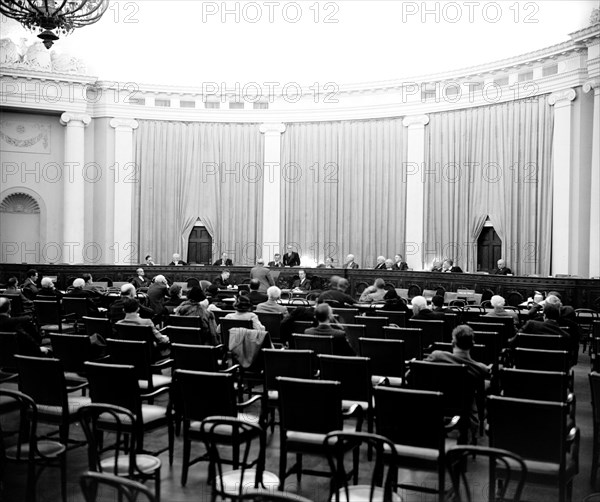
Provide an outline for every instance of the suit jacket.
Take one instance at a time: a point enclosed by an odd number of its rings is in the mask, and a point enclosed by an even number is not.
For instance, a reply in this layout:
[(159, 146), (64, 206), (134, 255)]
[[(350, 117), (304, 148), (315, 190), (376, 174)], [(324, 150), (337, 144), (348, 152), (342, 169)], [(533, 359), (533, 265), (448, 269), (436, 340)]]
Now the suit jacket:
[(250, 291), (247, 296), (249, 298), (253, 305), (257, 305), (261, 303), (266, 302), (268, 298), (266, 294), (258, 291)]
[(99, 312), (98, 308), (94, 302), (94, 299), (99, 299), (100, 295), (89, 290), (75, 288), (67, 293), (65, 296), (66, 297), (85, 298), (87, 306), (88, 312), (91, 316), (98, 316)]
[(151, 309), (157, 314), (163, 314), (167, 312), (164, 306), (168, 292), (167, 286), (160, 284), (154, 283), (150, 285), (147, 293), (148, 299), (148, 304)]
[(261, 265), (257, 265), (251, 269), (250, 274), (250, 279), (257, 279), (260, 283), (259, 292), (265, 293), (269, 287), (275, 285), (275, 282), (268, 268)]
[(377, 264), (374, 268), (374, 270), (385, 269), (385, 262), (383, 263)]
[(257, 305), (255, 312), (258, 313), (276, 313), (283, 314), (284, 318), (290, 316), (286, 307), (277, 303), (273, 301), (268, 300), (264, 302)]
[(353, 305), (357, 302), (355, 299), (343, 292), (339, 290), (330, 290), (322, 292), (318, 299), (318, 303), (322, 303), (326, 302), (333, 306), (337, 304), (342, 308), (349, 305)]
[(268, 267), (282, 267), (284, 266), (282, 262), (281, 261), (277, 262), (273, 261), (271, 261), (268, 263)]
[(233, 266), (232, 260), (228, 258), (225, 262), (224, 264), (223, 261), (221, 258), (214, 262), (213, 266)]
[(562, 330), (557, 322), (552, 320), (540, 321), (530, 320), (525, 324), (521, 330), (521, 332), (531, 334), (545, 334), (550, 335), (569, 336), (566, 332)]
[(184, 261), (181, 260), (176, 263), (173, 261), (169, 263), (169, 266), (187, 266), (187, 263)]
[(343, 265), (344, 270), (345, 269), (358, 269), (359, 267), (358, 263), (354, 262), (348, 262)]
[(302, 281), (299, 279), (295, 281), (294, 280), (293, 288), (298, 288), (304, 291), (308, 291), (311, 290), (311, 284), (310, 279), (306, 278)]
[(503, 275), (512, 274), (512, 273), (511, 269), (507, 267), (502, 267), (504, 268), (498, 268), (492, 273), (498, 275)]
[(298, 253), (296, 252), (292, 252), (290, 256), (288, 253), (287, 253), (283, 255), (283, 265), (286, 266), (292, 267), (296, 266), (300, 266), (300, 258)]
[(151, 283), (149, 279), (145, 276), (141, 277), (137, 276), (133, 278), (131, 282), (136, 288), (137, 289), (144, 287), (149, 287)]
[(456, 273), (461, 273), (463, 272), (461, 268), (457, 266), (452, 266), (450, 270), (446, 270), (445, 272)]
[(396, 270), (408, 270), (408, 268), (409, 268), (407, 263), (403, 261), (399, 262), (398, 264), (398, 262), (393, 264), (393, 269)]
[(334, 355), (347, 356), (355, 356), (356, 354), (347, 340), (345, 332), (340, 328), (330, 325), (325, 325), (321, 324), (316, 327), (308, 328), (304, 332), (305, 334), (323, 336), (333, 336), (333, 349)]
[(29, 300), (34, 300), (39, 291), (37, 285), (31, 278), (27, 278), (21, 287), (23, 293)]
[(0, 332), (16, 332), (17, 336), (17, 350), (19, 354), (39, 357), (43, 355), (40, 349), (42, 339), (32, 321), (30, 317), (9, 317), (6, 315), (0, 315)]
[(440, 312), (434, 312), (427, 308), (421, 310), (417, 315), (413, 315), (411, 319), (420, 320), (445, 320), (444, 314)]
[(230, 285), (233, 283), (229, 280), (231, 279), (224, 280), (221, 275), (218, 275), (212, 282), (213, 284), (218, 286), (220, 290), (221, 289), (225, 289)]

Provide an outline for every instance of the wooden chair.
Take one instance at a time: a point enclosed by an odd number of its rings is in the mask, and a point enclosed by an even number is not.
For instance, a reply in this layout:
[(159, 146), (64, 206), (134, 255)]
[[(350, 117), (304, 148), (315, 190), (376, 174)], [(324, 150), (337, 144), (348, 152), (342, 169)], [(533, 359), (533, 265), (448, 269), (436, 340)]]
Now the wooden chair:
[(359, 353), (359, 338), (364, 338), (366, 333), (366, 326), (362, 324), (341, 324), (346, 334), (346, 339), (354, 351), (358, 355)]
[(359, 338), (359, 356), (370, 358), (372, 371), (373, 372), (372, 381), (374, 385), (379, 384), (384, 378), (389, 385), (396, 387), (403, 386), (405, 377), (405, 352), (404, 350), (405, 342), (401, 340), (373, 339), (368, 338)]
[(533, 349), (516, 348), (514, 351), (514, 367), (521, 369), (526, 369), (544, 371), (556, 371), (568, 373), (571, 366), (569, 351), (557, 351)]
[(385, 310), (375, 309), (369, 313), (370, 315), (376, 317), (384, 317), (388, 318), (388, 325), (394, 324), (399, 327), (406, 327), (406, 318), (407, 314), (403, 311), (393, 311)]
[(270, 335), (271, 339), (273, 343), (280, 343), (281, 335), (281, 323), (284, 315), (277, 313), (266, 313), (256, 312), (260, 322), (265, 326), (266, 331), (268, 331)]
[(89, 316), (85, 316), (81, 318), (84, 323), (86, 334), (91, 337), (94, 334), (98, 334), (102, 336), (105, 340), (113, 336), (113, 328), (109, 319), (88, 317)]
[(355, 317), (359, 314), (359, 310), (355, 308), (340, 308), (336, 307), (332, 309), (333, 314), (338, 316), (339, 322), (343, 324), (355, 324)]
[[(160, 502), (149, 489), (139, 482), (124, 478), (90, 471), (80, 477), (80, 484), (85, 502), (95, 502), (99, 501), (99, 494), (110, 491), (115, 493), (110, 500), (116, 500), (128, 502), (143, 502), (144, 499), (148, 502)], [(143, 495), (144, 498), (139, 496)]]
[(388, 317), (376, 316), (358, 316), (356, 319), (356, 324), (363, 324), (366, 328), (364, 336), (368, 338), (384, 338), (383, 328), (389, 324), (390, 322)]
[(409, 319), (409, 327), (414, 328), (422, 328), (422, 345), (424, 351), (435, 342), (443, 342), (444, 336), (444, 329), (445, 320), (431, 320)]
[(423, 332), (422, 328), (404, 328), (384, 327), (384, 339), (401, 340), (405, 342), (405, 360), (417, 359), (419, 360), (423, 358), (423, 344), (422, 340)]
[(518, 333), (516, 337), (515, 344), (516, 347), (530, 349), (547, 350), (568, 351), (570, 347), (570, 341), (568, 336), (527, 334), (523, 333)]
[(73, 316), (69, 317), (62, 315), (61, 308), (59, 301), (54, 301), (34, 300), (34, 305), (35, 317), (39, 330), (45, 332), (72, 333), (76, 332), (76, 325), (73, 319)]
[(169, 337), (171, 343), (202, 345), (209, 345), (211, 341), (204, 338), (201, 327), (168, 326), (162, 330), (161, 333)]

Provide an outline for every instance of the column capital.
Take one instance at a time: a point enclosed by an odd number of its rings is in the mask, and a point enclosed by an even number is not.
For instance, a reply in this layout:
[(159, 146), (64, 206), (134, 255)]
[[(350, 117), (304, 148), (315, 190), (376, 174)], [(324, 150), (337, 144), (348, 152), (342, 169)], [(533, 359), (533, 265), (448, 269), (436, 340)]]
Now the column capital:
[(91, 123), (91, 118), (89, 115), (85, 114), (65, 112), (60, 116), (60, 121), (61, 125), (75, 124), (77, 122), (81, 122), (84, 127)]
[(262, 123), (259, 127), (260, 132), (266, 135), (275, 135), (275, 134), (279, 135), (283, 133), (286, 129), (286, 125), (283, 123)]
[(584, 83), (582, 88), (585, 93), (589, 93), (591, 91), (595, 89), (597, 93), (599, 89), (600, 91), (600, 78), (593, 78), (589, 80), (588, 80)]
[(112, 118), (109, 123), (112, 128), (120, 130), (133, 130), (138, 128), (139, 124), (137, 120), (133, 119)]
[(404, 118), (402, 123), (404, 127), (408, 127), (409, 129), (414, 128), (422, 128), (429, 123), (429, 117), (426, 115), (416, 115), (412, 116), (408, 116)]
[(555, 105), (562, 106), (569, 105), (576, 97), (576, 91), (572, 88), (571, 88), (551, 93), (548, 99), (548, 103), (551, 105)]

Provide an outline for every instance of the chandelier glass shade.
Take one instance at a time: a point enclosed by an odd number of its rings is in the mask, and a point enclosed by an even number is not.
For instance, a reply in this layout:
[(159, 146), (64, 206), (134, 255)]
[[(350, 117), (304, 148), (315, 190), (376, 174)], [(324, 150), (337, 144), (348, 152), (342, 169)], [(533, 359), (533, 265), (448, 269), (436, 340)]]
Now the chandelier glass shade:
[(16, 20), (30, 30), (38, 29), (40, 32), (38, 36), (49, 50), (54, 41), (59, 39), (59, 34), (66, 35), (70, 33), (76, 28), (82, 27), (97, 22), (105, 12), (108, 6), (108, 0), (0, 0), (0, 12), (6, 16)]

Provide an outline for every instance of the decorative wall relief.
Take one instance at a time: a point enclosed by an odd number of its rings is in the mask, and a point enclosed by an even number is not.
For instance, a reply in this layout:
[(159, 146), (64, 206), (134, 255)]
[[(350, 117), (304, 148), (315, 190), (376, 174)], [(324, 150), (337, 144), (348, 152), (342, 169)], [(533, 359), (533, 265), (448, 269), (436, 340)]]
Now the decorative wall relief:
[(2, 120), (0, 123), (0, 150), (5, 151), (28, 153), (51, 154), (50, 137), (50, 125), (31, 122), (22, 122), (11, 120)]

